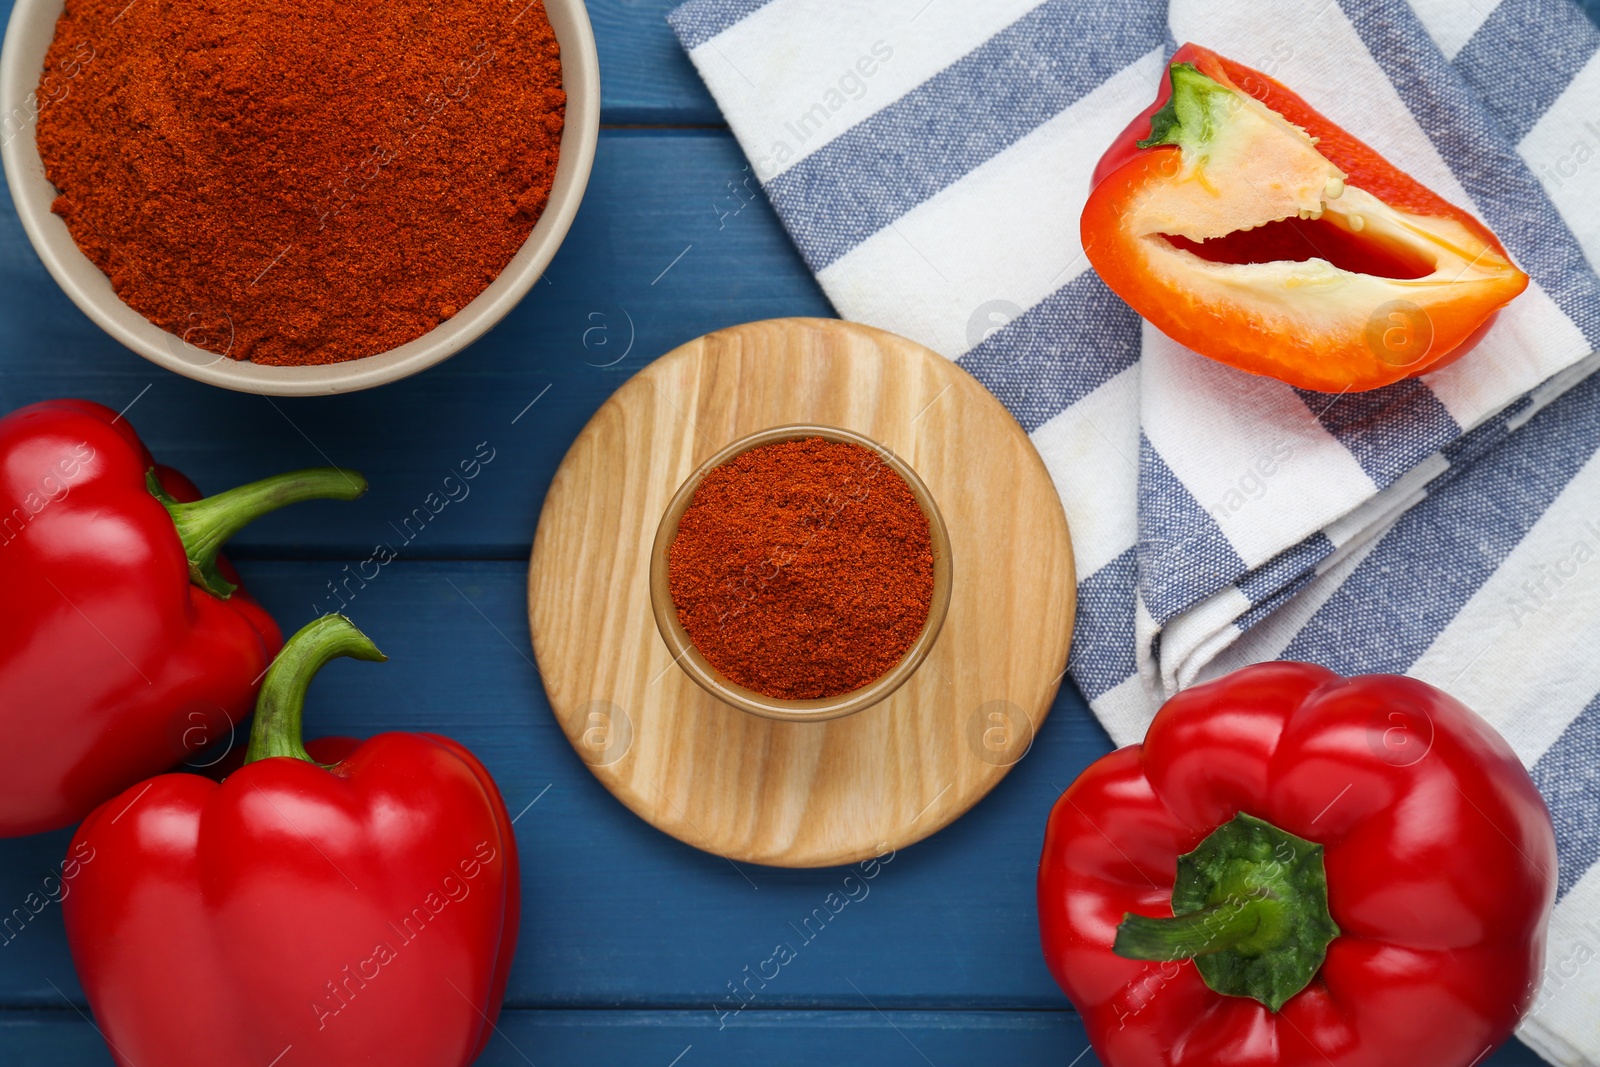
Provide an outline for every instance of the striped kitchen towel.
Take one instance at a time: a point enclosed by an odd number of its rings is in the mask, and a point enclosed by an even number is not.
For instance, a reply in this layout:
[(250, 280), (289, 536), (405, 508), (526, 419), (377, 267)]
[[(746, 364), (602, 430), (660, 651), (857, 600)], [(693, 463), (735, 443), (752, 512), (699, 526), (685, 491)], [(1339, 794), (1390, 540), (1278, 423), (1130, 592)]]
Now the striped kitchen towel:
[[(1137, 742), (1159, 702), (1183, 686), (1255, 660), (1288, 656), (1347, 672), (1407, 672), (1448, 689), (1495, 723), (1531, 767), (1555, 814), (1562, 866), (1546, 983), (1521, 1036), (1554, 1063), (1600, 1065), (1600, 596), (1600, 375), (1590, 379), (1600, 326), (1600, 33), (1569, 0), (1122, 0), (872, 0), (689, 0), (668, 18), (716, 98), (794, 241), (841, 315), (912, 337), (959, 362), (1001, 398), (1032, 436), (1057, 484), (1073, 530), (1081, 585), (1071, 674), (1117, 742)], [(1420, 180), (1487, 221), (1533, 280), (1471, 357), (1425, 378), (1364, 394), (1315, 395), (1199, 359), (1141, 321), (1087, 266), (1077, 225), (1098, 156), (1151, 97), (1176, 42), (1194, 41), (1274, 75)]]

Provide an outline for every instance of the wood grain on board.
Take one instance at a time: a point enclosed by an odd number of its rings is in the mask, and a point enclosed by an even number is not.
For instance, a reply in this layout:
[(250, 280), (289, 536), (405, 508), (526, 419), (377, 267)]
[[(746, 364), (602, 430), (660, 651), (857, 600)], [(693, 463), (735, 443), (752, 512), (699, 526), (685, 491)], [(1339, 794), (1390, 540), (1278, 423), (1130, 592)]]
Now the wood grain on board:
[[(832, 320), (786, 318), (727, 329), (686, 344), (647, 367), (606, 402), (580, 435), (555, 475), (535, 540), (529, 590), (532, 640), (551, 705), (569, 738), (602, 783), (644, 819), (694, 846), (734, 859), (779, 866), (816, 867), (857, 861), (919, 840), (961, 815), (1026, 754), (1063, 678), (1074, 612), (1076, 583), (1065, 517), (1046, 469), (1023, 431), (988, 392), (953, 363), (919, 345), (874, 329)], [(668, 499), (701, 462), (735, 439), (765, 428), (799, 423), (839, 426), (867, 436), (901, 455), (927, 483), (950, 529), (954, 570), (952, 603), (939, 641), (918, 673), (888, 700), (853, 716), (826, 723), (778, 723), (737, 712), (701, 690), (674, 664), (652, 621), (648, 584), (648, 552)]]

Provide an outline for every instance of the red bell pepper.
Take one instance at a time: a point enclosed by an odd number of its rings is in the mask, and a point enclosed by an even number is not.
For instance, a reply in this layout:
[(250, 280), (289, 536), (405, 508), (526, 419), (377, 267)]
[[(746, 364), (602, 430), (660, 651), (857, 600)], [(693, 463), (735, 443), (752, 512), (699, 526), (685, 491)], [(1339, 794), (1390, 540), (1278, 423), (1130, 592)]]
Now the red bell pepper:
[(1509, 1036), (1534, 996), (1555, 889), (1556, 859), (1552, 820), (1531, 779), (1503, 739), (1464, 706), (1422, 682), (1397, 676), (1340, 677), (1318, 666), (1271, 662), (1180, 693), (1158, 711), (1142, 746), (1122, 748), (1091, 765), (1064, 793), (1050, 816), (1037, 883), (1042, 941), (1048, 967), (1086, 1021), (1090, 1041), (1106, 1067), (1469, 1067)]
[(1081, 222), (1083, 250), (1105, 283), (1164, 333), (1203, 356), (1306, 389), (1335, 392), (1371, 389), (1442, 367), (1470, 350), (1498, 309), (1523, 292), (1529, 282), (1488, 227), (1403, 172), (1269, 76), (1189, 43), (1176, 53), (1154, 104), (1128, 127), (1099, 164)]
[(0, 419), (0, 581), (7, 607), (0, 619), (0, 837), (27, 834), (69, 825), (127, 786), (170, 768), (205, 742), (225, 736), (250, 711), (257, 682), (281, 644), (281, 632), (263, 608), (233, 584), (236, 576), (218, 553), (222, 544), (256, 517), (292, 502), (321, 497), (353, 499), (366, 489), (361, 475), (328, 468), (281, 475), (201, 501), (193, 485), (173, 470), (157, 466), (128, 423), (104, 406), (63, 399), (25, 407)]
[(314, 674), (335, 656), (382, 660), (374, 644), (342, 616), (326, 616), (292, 637), (263, 682), (245, 765), (220, 783), (188, 772), (162, 775), (102, 805), (79, 828), (73, 846), (95, 849), (63, 904), (69, 946), (98, 1024), (120, 1067), (346, 1067), (356, 1063), (403, 1067), (466, 1067), (493, 1034), (514, 951), (520, 914), (518, 867), (511, 818), (489, 773), (464, 747), (431, 734), (385, 733), (367, 740), (330, 767), (317, 764), (300, 741), (304, 696)]

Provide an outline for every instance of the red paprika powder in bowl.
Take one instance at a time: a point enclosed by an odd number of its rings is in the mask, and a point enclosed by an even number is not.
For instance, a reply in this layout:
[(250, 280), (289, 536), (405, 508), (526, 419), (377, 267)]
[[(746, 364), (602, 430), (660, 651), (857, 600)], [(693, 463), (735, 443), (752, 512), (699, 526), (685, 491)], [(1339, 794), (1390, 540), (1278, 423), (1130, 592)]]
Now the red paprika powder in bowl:
[(0, 102), (8, 116), (1, 156), (24, 228), (47, 268), (74, 302), (113, 337), (157, 364), (196, 379), (234, 389), (284, 395), (323, 394), (372, 387), (437, 364), (482, 335), (529, 291), (566, 235), (587, 181), (598, 131), (599, 84), (593, 37), (582, 0), (466, 0), (442, 6), (418, 0), (221, 0), (207, 5), (185, 0), (16, 0), (0, 60)]
[(832, 427), (786, 425), (741, 438), (712, 456), (681, 485), (664, 514), (651, 553), (651, 592), (654, 620), (674, 659), (702, 688), (732, 706), (763, 717), (794, 721), (821, 721), (849, 715), (883, 701), (913, 675), (936, 642), (949, 604), (953, 577), (949, 535), (927, 486), (902, 459), (864, 436)]

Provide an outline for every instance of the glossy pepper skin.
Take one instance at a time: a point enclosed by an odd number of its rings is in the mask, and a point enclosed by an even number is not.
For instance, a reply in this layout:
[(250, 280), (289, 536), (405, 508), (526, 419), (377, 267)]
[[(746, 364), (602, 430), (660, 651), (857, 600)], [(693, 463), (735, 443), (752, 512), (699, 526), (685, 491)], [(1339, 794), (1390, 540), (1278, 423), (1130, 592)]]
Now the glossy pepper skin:
[[(282, 642), (276, 622), (247, 593), (232, 588), (234, 575), (211, 542), (256, 514), (311, 495), (353, 497), (366, 487), (358, 474), (310, 471), (268, 480), (277, 498), (222, 501), (226, 516), (213, 512), (187, 545), (171, 511), (146, 483), (152, 473), (173, 503), (199, 500), (195, 487), (174, 470), (158, 467), (127, 421), (98, 403), (60, 399), (25, 407), (0, 419), (0, 586), (7, 604), (0, 621), (0, 837), (21, 835), (67, 826), (122, 789), (173, 766), (248, 716), (258, 680)], [(201, 578), (223, 595), (202, 589)]]
[(1443, 367), (1471, 350), (1499, 308), (1524, 291), (1529, 281), (1487, 226), (1406, 174), (1270, 77), (1193, 44), (1185, 44), (1165, 72), (1156, 101), (1126, 129), (1101, 160), (1081, 221), (1083, 249), (1105, 283), (1170, 338), (1211, 359), (1305, 389), (1333, 392), (1372, 389)]
[[(1181, 692), (1160, 709), (1142, 746), (1128, 746), (1097, 761), (1063, 794), (1050, 817), (1038, 880), (1041, 937), (1049, 969), (1085, 1019), (1091, 1043), (1106, 1067), (1327, 1067), (1467, 1067), (1507, 1038), (1531, 1002), (1542, 967), (1544, 935), (1554, 895), (1556, 859), (1551, 819), (1529, 776), (1504, 740), (1464, 706), (1422, 682), (1395, 676), (1340, 677), (1318, 666), (1271, 662)], [(1213, 991), (1191, 958), (1155, 961), (1118, 956), (1112, 946), (1141, 915), (1171, 922), (1178, 861), (1242, 812), (1322, 847), (1327, 906), (1338, 931), (1310, 982), (1275, 1011), (1254, 998)]]
[(432, 734), (384, 733), (359, 744), (330, 738), (299, 747), (299, 703), (312, 674), (332, 656), (382, 657), (347, 620), (330, 615), (291, 639), (264, 684), (247, 763), (220, 782), (186, 772), (160, 776), (102, 805), (78, 830), (73, 847), (94, 849), (63, 905), (68, 940), (81, 982), (112, 1054), (121, 1067), (262, 1067), (275, 1061), (307, 1067), (466, 1067), (493, 1034), (518, 934), (520, 899), (517, 856), (510, 816), (490, 775), (463, 746)]

